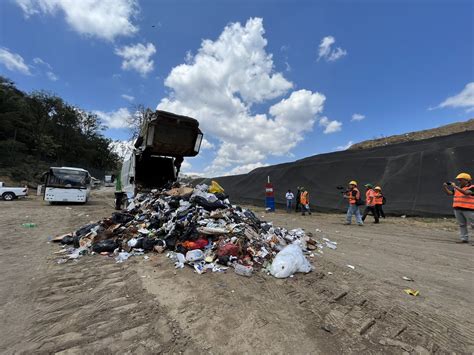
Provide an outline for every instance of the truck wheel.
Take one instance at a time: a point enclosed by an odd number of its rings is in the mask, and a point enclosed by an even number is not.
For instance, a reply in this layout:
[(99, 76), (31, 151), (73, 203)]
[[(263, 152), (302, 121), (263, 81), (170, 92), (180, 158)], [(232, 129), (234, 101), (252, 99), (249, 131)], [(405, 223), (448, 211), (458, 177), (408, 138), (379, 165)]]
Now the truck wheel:
[(2, 196), (5, 201), (11, 201), (16, 197), (14, 193), (10, 192), (4, 192)]

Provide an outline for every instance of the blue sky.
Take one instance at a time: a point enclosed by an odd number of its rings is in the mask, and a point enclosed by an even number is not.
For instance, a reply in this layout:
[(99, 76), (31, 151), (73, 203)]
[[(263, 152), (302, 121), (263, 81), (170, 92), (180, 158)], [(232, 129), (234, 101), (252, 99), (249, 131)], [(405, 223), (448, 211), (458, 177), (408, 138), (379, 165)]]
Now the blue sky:
[(133, 111), (132, 104), (142, 104), (190, 115), (199, 119), (206, 138), (206, 145), (198, 157), (186, 161), (185, 170), (210, 175), (244, 172), (258, 166), (294, 160), (315, 154), (340, 149), (352, 142), (433, 127), (474, 117), (474, 6), (472, 1), (280, 1), (197, 1), (85, 0), (74, 3), (63, 0), (5, 0), (0, 2), (0, 74), (9, 77), (24, 91), (43, 89), (54, 92), (72, 104), (97, 113), (110, 128), (104, 132), (106, 136), (121, 140), (129, 138), (123, 117)]

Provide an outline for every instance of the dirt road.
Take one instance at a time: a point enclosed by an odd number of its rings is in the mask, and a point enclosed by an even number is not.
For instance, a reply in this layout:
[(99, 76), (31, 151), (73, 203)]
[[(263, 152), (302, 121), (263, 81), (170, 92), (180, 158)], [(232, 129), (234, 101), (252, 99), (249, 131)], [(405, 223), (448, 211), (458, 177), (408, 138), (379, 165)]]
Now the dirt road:
[[(164, 255), (154, 255), (148, 260), (137, 256), (120, 265), (111, 258), (99, 256), (84, 257), (75, 262), (56, 264), (58, 246), (46, 242), (49, 236), (70, 231), (90, 221), (110, 215), (112, 208), (111, 190), (98, 190), (90, 204), (82, 206), (50, 206), (35, 198), (7, 203), (0, 200), (0, 265), (2, 272), (0, 276), (0, 353), (144, 353), (371, 353), (470, 353), (474, 351), (473, 295), (474, 287), (473, 246), (455, 244), (457, 230), (453, 220), (417, 220), (396, 218), (383, 220), (381, 225), (341, 226), (342, 215), (319, 214), (303, 217), (299, 215), (282, 213), (268, 214), (263, 218), (283, 227), (302, 227), (319, 239), (325, 237), (338, 243), (337, 250), (324, 249), (324, 253), (310, 259), (317, 269), (312, 273), (281, 280), (260, 273), (247, 278), (232, 273), (196, 275), (191, 269), (176, 270)], [(403, 292), (406, 287), (421, 291), (417, 298)], [(20, 225), (26, 222), (38, 223), (38, 227), (29, 229)], [(402, 280), (403, 276), (412, 277), (414, 282)], [(264, 210), (255, 209), (261, 217)]]

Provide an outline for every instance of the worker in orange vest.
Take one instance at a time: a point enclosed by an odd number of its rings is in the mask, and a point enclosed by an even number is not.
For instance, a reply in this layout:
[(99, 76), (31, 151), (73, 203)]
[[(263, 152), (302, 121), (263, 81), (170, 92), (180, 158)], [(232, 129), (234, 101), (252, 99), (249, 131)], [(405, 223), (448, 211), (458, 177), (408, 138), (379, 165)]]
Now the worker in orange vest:
[(453, 195), (453, 205), (454, 213), (460, 229), (460, 239), (457, 243), (469, 243), (468, 223), (474, 230), (474, 187), (471, 176), (467, 173), (461, 173), (456, 176), (459, 186), (452, 182), (446, 182), (443, 184), (445, 192), (449, 195)]
[(363, 214), (362, 219), (362, 221), (365, 221), (365, 219), (370, 212), (373, 216), (376, 224), (379, 223), (379, 217), (377, 212), (375, 208), (375, 192), (372, 184), (367, 184), (363, 186), (367, 187), (366, 188), (366, 207)]
[(349, 182), (349, 186), (348, 190), (344, 192), (344, 198), (348, 199), (349, 205), (346, 216), (346, 222), (343, 224), (350, 225), (352, 221), (352, 216), (355, 215), (356, 221), (359, 226), (363, 226), (362, 217), (358, 206), (362, 204), (361, 194), (357, 187), (357, 182), (353, 180)]
[(302, 214), (304, 217), (306, 211), (309, 215), (311, 215), (311, 213), (309, 205), (309, 194), (307, 190), (303, 187), (299, 188), (301, 189), (300, 202), (302, 206)]
[(375, 205), (376, 213), (377, 211), (379, 217), (381, 217), (385, 219), (385, 215), (383, 209), (384, 200), (384, 196), (382, 192), (382, 190), (380, 186), (376, 186), (374, 189), (375, 193)]

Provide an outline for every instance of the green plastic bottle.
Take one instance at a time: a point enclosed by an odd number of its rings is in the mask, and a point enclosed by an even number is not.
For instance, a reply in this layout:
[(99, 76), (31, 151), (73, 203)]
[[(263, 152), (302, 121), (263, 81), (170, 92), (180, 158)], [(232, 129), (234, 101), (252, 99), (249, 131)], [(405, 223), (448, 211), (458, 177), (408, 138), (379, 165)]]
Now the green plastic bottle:
[(33, 228), (37, 226), (35, 223), (23, 223), (22, 226), (26, 228)]

